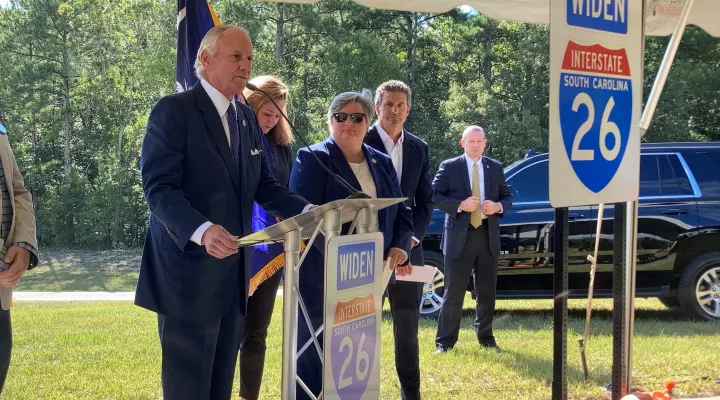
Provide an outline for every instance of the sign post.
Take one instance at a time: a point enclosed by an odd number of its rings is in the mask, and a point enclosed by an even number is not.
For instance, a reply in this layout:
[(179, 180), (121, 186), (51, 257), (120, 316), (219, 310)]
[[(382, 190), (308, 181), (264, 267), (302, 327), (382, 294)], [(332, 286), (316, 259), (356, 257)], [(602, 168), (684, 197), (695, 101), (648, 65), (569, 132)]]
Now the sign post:
[(323, 390), (323, 399), (364, 400), (379, 399), (380, 381), (380, 344), (381, 300), (383, 288), (382, 279), (383, 235), (377, 232), (356, 235), (332, 237), (328, 242), (326, 252), (325, 333), (324, 337)]
[[(550, 4), (550, 106), (549, 141), (550, 203), (556, 208), (555, 243), (555, 286), (554, 291), (556, 296), (553, 398), (566, 399), (567, 302), (566, 297), (567, 269), (564, 259), (568, 232), (567, 207), (637, 201), (639, 190), (640, 130), (643, 78), (643, 2), (630, 0), (553, 0)], [(617, 306), (614, 312), (614, 330), (613, 399), (619, 399), (627, 389), (629, 356), (632, 335), (627, 335), (628, 310), (623, 289), (627, 286), (625, 271), (634, 271), (634, 259), (626, 259), (624, 241), (626, 216), (623, 207), (615, 206), (615, 242), (614, 298)]]

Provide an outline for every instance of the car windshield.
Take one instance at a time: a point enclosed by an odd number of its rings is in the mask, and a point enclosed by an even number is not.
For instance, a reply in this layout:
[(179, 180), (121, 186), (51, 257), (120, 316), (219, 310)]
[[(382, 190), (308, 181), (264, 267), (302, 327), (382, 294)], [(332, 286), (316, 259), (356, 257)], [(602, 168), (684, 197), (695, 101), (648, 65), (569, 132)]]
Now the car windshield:
[(504, 168), (504, 173), (507, 175), (508, 172), (516, 166), (526, 160), (524, 159), (520, 159), (516, 161)]

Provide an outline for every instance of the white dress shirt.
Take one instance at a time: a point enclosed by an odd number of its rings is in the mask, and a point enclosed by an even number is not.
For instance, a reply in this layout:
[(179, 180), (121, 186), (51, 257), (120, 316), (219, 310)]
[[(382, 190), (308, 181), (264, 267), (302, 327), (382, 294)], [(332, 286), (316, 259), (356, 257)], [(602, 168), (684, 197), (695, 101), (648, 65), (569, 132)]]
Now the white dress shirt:
[(387, 153), (392, 160), (399, 182), (401, 182), (402, 177), (403, 153), (404, 131), (402, 131), (397, 144), (381, 126), (380, 123), (376, 123), (375, 126), (383, 143)]
[[(228, 145), (231, 146), (230, 136), (229, 132), (228, 117), (227, 112), (228, 108), (231, 103), (226, 97), (205, 80), (201, 78), (200, 82), (216, 108), (221, 119), (225, 134), (228, 141)], [(236, 110), (236, 116), (237, 114), (237, 108)], [(233, 106), (235, 106), (233, 101)]]
[[(236, 107), (234, 103), (229, 100), (213, 86), (203, 79), (201, 79), (200, 82), (216, 108), (221, 120), (225, 133), (228, 142), (228, 146), (231, 147), (228, 119), (228, 115), (227, 110), (231, 103), (235, 107)], [(199, 245), (202, 245), (202, 237), (209, 227), (213, 225), (209, 220), (198, 227), (189, 240)], [(307, 205), (303, 211), (306, 212), (313, 205)], [(236, 116), (237, 114), (237, 107), (236, 109)], [(240, 118), (244, 118), (241, 115)]]

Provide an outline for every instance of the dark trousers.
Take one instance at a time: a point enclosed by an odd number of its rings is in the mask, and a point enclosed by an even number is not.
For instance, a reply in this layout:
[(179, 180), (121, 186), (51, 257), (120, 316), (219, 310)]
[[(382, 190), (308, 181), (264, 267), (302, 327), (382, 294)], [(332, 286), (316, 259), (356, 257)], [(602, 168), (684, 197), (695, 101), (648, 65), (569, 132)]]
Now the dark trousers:
[(10, 316), (10, 311), (0, 309), (0, 395), (3, 390), (11, 359), (12, 339), (11, 321)]
[(258, 400), (263, 373), (266, 349), (266, 341), (268, 329), (273, 312), (278, 289), (283, 273), (277, 271), (274, 275), (259, 285), (253, 295), (248, 298), (247, 307), (247, 312), (242, 331), (242, 337), (240, 347), (240, 397), (251, 400)]
[(215, 400), (230, 399), (237, 360), (243, 319), (239, 312), (239, 293), (236, 294), (227, 311), (221, 318), (198, 322), (185, 320), (158, 315), (158, 323), (162, 353), (162, 379), (163, 395), (165, 400), (187, 399), (196, 400)]
[[(311, 344), (302, 355), (298, 357), (297, 368), (297, 376), (305, 383), (316, 397), (322, 389), (322, 361), (317, 352), (315, 345)], [(323, 324), (324, 316), (324, 291), (322, 287), (308, 286), (299, 285), (299, 290), (311, 320), (314, 330), (316, 330)], [(310, 339), (310, 331), (303, 315), (302, 312), (299, 312), (298, 321), (298, 351), (305, 345), (306, 341)], [(296, 395), (296, 399), (301, 400), (310, 398), (301, 387), (297, 384)], [(323, 345), (323, 334), (320, 334), (318, 339), (321, 349)]]
[(420, 399), (420, 377), (418, 331), (419, 307), (423, 288), (423, 284), (418, 282), (396, 281), (397, 282), (388, 286), (388, 294), (392, 316), (395, 346), (395, 359), (396, 369), (401, 388), (401, 396), (402, 400)]
[(489, 236), (487, 222), (476, 229), (469, 228), (462, 253), (456, 260), (445, 256), (444, 301), (439, 315), (436, 345), (451, 349), (458, 340), (463, 302), (472, 271), (475, 276), (476, 306), (475, 329), (478, 340), (481, 344), (494, 344), (495, 340), (493, 334), (492, 323), (495, 306), (497, 275), (497, 258), (492, 256), (489, 247)]

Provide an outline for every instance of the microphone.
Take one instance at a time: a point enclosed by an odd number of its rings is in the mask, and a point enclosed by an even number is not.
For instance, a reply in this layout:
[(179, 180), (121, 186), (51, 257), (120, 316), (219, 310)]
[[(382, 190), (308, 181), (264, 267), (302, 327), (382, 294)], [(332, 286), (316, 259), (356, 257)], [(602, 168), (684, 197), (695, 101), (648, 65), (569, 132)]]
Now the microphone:
[(272, 103), (282, 116), (284, 119), (301, 140), (306, 148), (312, 155), (321, 167), (325, 169), (340, 185), (344, 189), (350, 193), (349, 199), (372, 198), (367, 194), (357, 190), (340, 176), (329, 169), (317, 156), (310, 148), (310, 146), (301, 133), (294, 127), (292, 123), (282, 110), (268, 93), (248, 81), (245, 86), (252, 91), (258, 91), (264, 94)]

